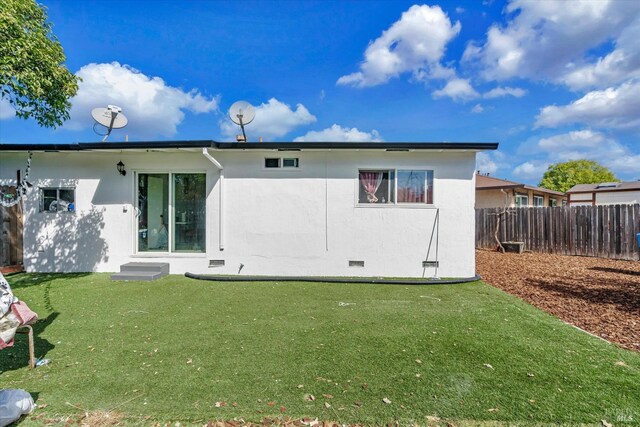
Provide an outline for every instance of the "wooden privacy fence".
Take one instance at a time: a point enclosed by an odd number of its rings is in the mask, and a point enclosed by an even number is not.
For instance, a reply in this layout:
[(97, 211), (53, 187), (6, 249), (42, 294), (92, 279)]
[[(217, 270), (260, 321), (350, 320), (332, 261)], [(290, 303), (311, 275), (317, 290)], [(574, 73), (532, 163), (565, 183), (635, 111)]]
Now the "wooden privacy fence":
[[(10, 207), (0, 206), (0, 267), (12, 265), (18, 265), (23, 263), (23, 234), (22, 213), (21, 204), (19, 203)], [(15, 193), (15, 187), (10, 187), (9, 190)], [(3, 186), (2, 191), (8, 188)]]
[[(502, 216), (498, 238), (501, 242), (508, 241), (524, 242), (524, 249), (536, 252), (599, 257), (630, 260), (640, 260), (640, 253), (635, 235), (640, 232), (640, 204), (633, 205), (616, 205), (565, 207), (532, 207), (510, 208), (509, 213)], [(496, 216), (503, 208), (476, 209), (476, 248), (496, 248), (495, 233), (497, 220)]]

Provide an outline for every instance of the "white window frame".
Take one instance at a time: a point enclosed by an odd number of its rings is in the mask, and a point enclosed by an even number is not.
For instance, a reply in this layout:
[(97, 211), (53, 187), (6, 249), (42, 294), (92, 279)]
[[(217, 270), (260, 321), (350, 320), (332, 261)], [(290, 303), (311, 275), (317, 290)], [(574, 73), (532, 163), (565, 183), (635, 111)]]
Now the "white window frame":
[[(133, 244), (135, 257), (153, 258), (154, 257), (206, 257), (209, 232), (207, 217), (207, 190), (209, 186), (209, 173), (205, 170), (174, 170), (170, 171), (164, 170), (135, 170), (133, 174), (133, 189), (135, 213), (139, 212), (138, 178), (139, 174), (163, 174), (168, 175), (168, 192), (169, 192), (167, 212), (169, 217), (167, 221), (168, 242), (167, 251), (139, 251), (139, 226), (137, 214), (133, 218), (134, 225)], [(202, 252), (176, 252), (172, 250), (173, 246), (174, 233), (175, 209), (173, 176), (179, 174), (205, 174), (205, 226), (204, 247)]]
[[(301, 160), (299, 156), (285, 156), (280, 155), (276, 156), (265, 156), (262, 160), (262, 169), (268, 171), (297, 171), (301, 170)], [(267, 159), (278, 159), (278, 167), (267, 167), (266, 164)], [(297, 161), (297, 166), (285, 166), (283, 161), (293, 159)]]
[[(529, 196), (525, 194), (522, 194), (516, 193), (515, 197), (515, 201), (516, 207), (529, 207)], [(519, 198), (520, 199), (524, 199), (526, 200), (526, 204), (522, 205), (524, 204), (518, 203)]]
[[(38, 213), (55, 214), (59, 213), (64, 214), (75, 214), (77, 209), (76, 194), (76, 187), (56, 186), (48, 186), (46, 187), (39, 187)], [(56, 190), (56, 203), (60, 203), (60, 190), (71, 191), (73, 192), (73, 199), (74, 209), (71, 211), (67, 210), (65, 211), (55, 210), (57, 211), (44, 210), (44, 190)]]
[[(533, 206), (536, 207), (544, 207), (544, 196), (537, 195), (533, 195)], [(536, 204), (536, 200), (540, 200), (541, 198), (541, 204)]]
[[(405, 166), (407, 167), (358, 167), (355, 180), (355, 206), (365, 208), (387, 208), (391, 207), (414, 208), (435, 208), (435, 193), (432, 188), (432, 197), (433, 199), (431, 203), (423, 202), (397, 202), (398, 194), (398, 171), (409, 171), (432, 172), (432, 186), (435, 187), (436, 173), (435, 169), (431, 169), (420, 167)], [(359, 199), (360, 187), (360, 181), (359, 176), (361, 171), (384, 172), (393, 173), (393, 201), (384, 203), (360, 203)], [(425, 200), (429, 194), (425, 184)], [(389, 179), (389, 193), (391, 193), (391, 179)], [(425, 182), (428, 176), (425, 175)]]

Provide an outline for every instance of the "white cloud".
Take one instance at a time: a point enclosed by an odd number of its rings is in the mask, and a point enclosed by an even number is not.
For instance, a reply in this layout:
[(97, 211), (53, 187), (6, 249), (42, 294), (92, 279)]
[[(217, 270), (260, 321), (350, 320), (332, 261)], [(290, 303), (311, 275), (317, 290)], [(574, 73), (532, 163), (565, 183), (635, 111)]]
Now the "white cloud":
[(489, 154), (484, 152), (478, 152), (476, 156), (476, 170), (484, 174), (488, 173), (493, 175), (498, 170), (498, 166)]
[[(317, 120), (315, 116), (310, 113), (305, 106), (299, 103), (293, 111), (290, 106), (271, 97), (267, 103), (263, 103), (255, 108), (255, 120), (245, 127), (248, 139), (257, 141), (260, 136), (267, 140), (282, 137), (297, 127), (315, 122)], [(222, 134), (229, 138), (241, 133), (240, 128), (228, 119), (220, 121), (220, 126)]]
[(515, 167), (513, 171), (513, 175), (520, 178), (524, 180), (540, 180), (542, 176), (547, 169), (549, 165), (548, 163), (532, 161), (527, 161)]
[(474, 99), (480, 96), (471, 85), (467, 79), (454, 78), (448, 81), (444, 88), (437, 90), (432, 93), (433, 98), (436, 99), (444, 97), (449, 97), (456, 101), (465, 101)]
[(526, 156), (527, 161), (520, 164), (513, 170), (513, 174), (521, 179), (530, 180), (540, 179), (548, 166), (552, 164), (581, 159), (593, 160), (610, 169), (621, 179), (638, 179), (640, 156), (638, 148), (626, 145), (603, 133), (589, 129), (577, 130), (538, 139), (532, 138), (523, 143), (518, 150), (521, 157)]
[(336, 124), (333, 124), (332, 126), (321, 131), (308, 131), (305, 135), (295, 138), (293, 142), (382, 142), (383, 140), (378, 131), (374, 130), (367, 132), (361, 131), (356, 128), (346, 128)]
[(93, 63), (84, 66), (75, 74), (82, 78), (77, 94), (72, 100), (71, 119), (63, 125), (65, 129), (80, 130), (94, 125), (89, 112), (94, 108), (114, 104), (120, 106), (129, 120), (126, 133), (135, 137), (174, 136), (177, 132), (177, 127), (184, 119), (186, 110), (195, 113), (205, 113), (218, 110), (218, 97), (207, 98), (195, 89), (188, 92), (178, 88), (167, 85), (161, 77), (149, 77), (134, 68), (116, 62), (99, 64)]
[(478, 114), (483, 112), (484, 110), (484, 109), (481, 104), (477, 104), (469, 111), (472, 113)]
[(465, 12), (465, 8), (459, 6), (455, 8), (456, 13), (461, 14)]
[[(484, 44), (470, 43), (463, 55), (463, 60), (478, 64), (484, 77), (488, 80), (502, 80), (516, 77), (565, 82), (575, 87), (581, 86), (579, 74), (589, 74), (589, 70), (582, 68), (592, 60), (588, 55), (590, 51), (614, 39), (626, 55), (626, 71), (621, 73), (628, 77), (628, 70), (638, 69), (635, 30), (624, 30), (640, 16), (640, 3), (635, 1), (596, 0), (571, 1), (570, 7), (565, 0), (545, 1), (511, 0), (505, 9), (508, 17), (505, 27), (494, 23), (488, 31)], [(595, 79), (608, 73), (594, 72)], [(615, 73), (613, 67), (607, 66), (608, 71)], [(611, 57), (609, 63), (616, 65)], [(613, 79), (621, 82), (618, 76)], [(575, 76), (567, 77), (577, 72)]]
[(541, 139), (538, 143), (538, 147), (551, 153), (559, 153), (560, 151), (565, 149), (590, 148), (597, 146), (605, 141), (605, 137), (603, 134), (589, 130), (580, 130)]
[(483, 98), (490, 99), (507, 96), (512, 96), (518, 98), (523, 97), (528, 92), (525, 90), (520, 88), (504, 87), (496, 87), (483, 94)]
[(616, 174), (628, 174), (637, 173), (639, 169), (640, 153), (635, 153), (629, 148), (599, 132), (586, 129), (585, 130), (575, 131), (540, 139), (537, 145), (538, 150), (545, 154), (548, 162), (554, 163), (580, 159), (594, 160), (613, 170)]
[(8, 99), (4, 98), (0, 98), (0, 120), (10, 119), (14, 117), (15, 117), (16, 110), (12, 107)]
[(360, 66), (360, 71), (340, 77), (336, 83), (340, 85), (350, 85), (362, 88), (386, 83), (390, 79), (406, 72), (410, 72), (419, 78), (423, 78), (431, 73), (431, 69), (436, 68), (443, 56), (447, 43), (460, 32), (461, 26), (459, 21), (452, 25), (451, 21), (439, 6), (413, 5), (388, 29), (383, 32), (381, 36), (369, 44), (364, 54), (365, 59)]
[(589, 126), (619, 129), (640, 129), (640, 81), (632, 81), (623, 84), (617, 88), (610, 88), (603, 90), (589, 92), (581, 98), (568, 105), (562, 106), (549, 106), (542, 108), (536, 119), (536, 126), (553, 127), (574, 123), (583, 123)]
[(617, 84), (631, 78), (640, 78), (640, 50), (637, 46), (640, 39), (640, 17), (637, 17), (633, 23), (622, 30), (621, 34), (615, 42), (615, 49), (604, 56), (598, 58), (595, 62), (569, 65), (567, 73), (560, 79), (572, 89), (599, 88)]

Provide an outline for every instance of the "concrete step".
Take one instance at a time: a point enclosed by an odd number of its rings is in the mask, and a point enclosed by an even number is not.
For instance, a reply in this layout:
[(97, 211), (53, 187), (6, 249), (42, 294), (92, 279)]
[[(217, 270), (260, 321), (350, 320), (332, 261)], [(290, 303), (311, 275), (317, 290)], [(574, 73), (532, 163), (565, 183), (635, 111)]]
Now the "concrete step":
[(138, 271), (147, 272), (159, 272), (169, 274), (169, 263), (140, 262), (129, 262), (131, 263), (124, 264), (120, 266), (120, 272), (134, 272)]
[(155, 280), (167, 275), (168, 273), (164, 272), (134, 271), (123, 271), (118, 273), (111, 275), (111, 280), (123, 280), (146, 281), (150, 281)]

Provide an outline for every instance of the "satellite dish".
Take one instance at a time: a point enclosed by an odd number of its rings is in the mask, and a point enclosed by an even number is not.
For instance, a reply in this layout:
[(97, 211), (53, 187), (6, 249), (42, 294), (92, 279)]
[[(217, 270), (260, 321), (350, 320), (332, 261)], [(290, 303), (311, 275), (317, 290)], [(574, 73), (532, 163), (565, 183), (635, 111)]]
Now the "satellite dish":
[(254, 120), (255, 116), (255, 110), (252, 105), (245, 101), (236, 101), (230, 108), (228, 113), (230, 118), (233, 122), (237, 124), (241, 127), (244, 139), (244, 142), (247, 142), (244, 126), (250, 123)]
[[(124, 114), (122, 114), (122, 110), (120, 107), (113, 105), (108, 105), (108, 108), (96, 108), (92, 110), (91, 115), (96, 122), (94, 125), (94, 131), (100, 135), (104, 135), (103, 142), (107, 139), (113, 129), (118, 129), (123, 128), (128, 124), (128, 120)], [(100, 125), (107, 128), (106, 134), (99, 132), (95, 126)]]

